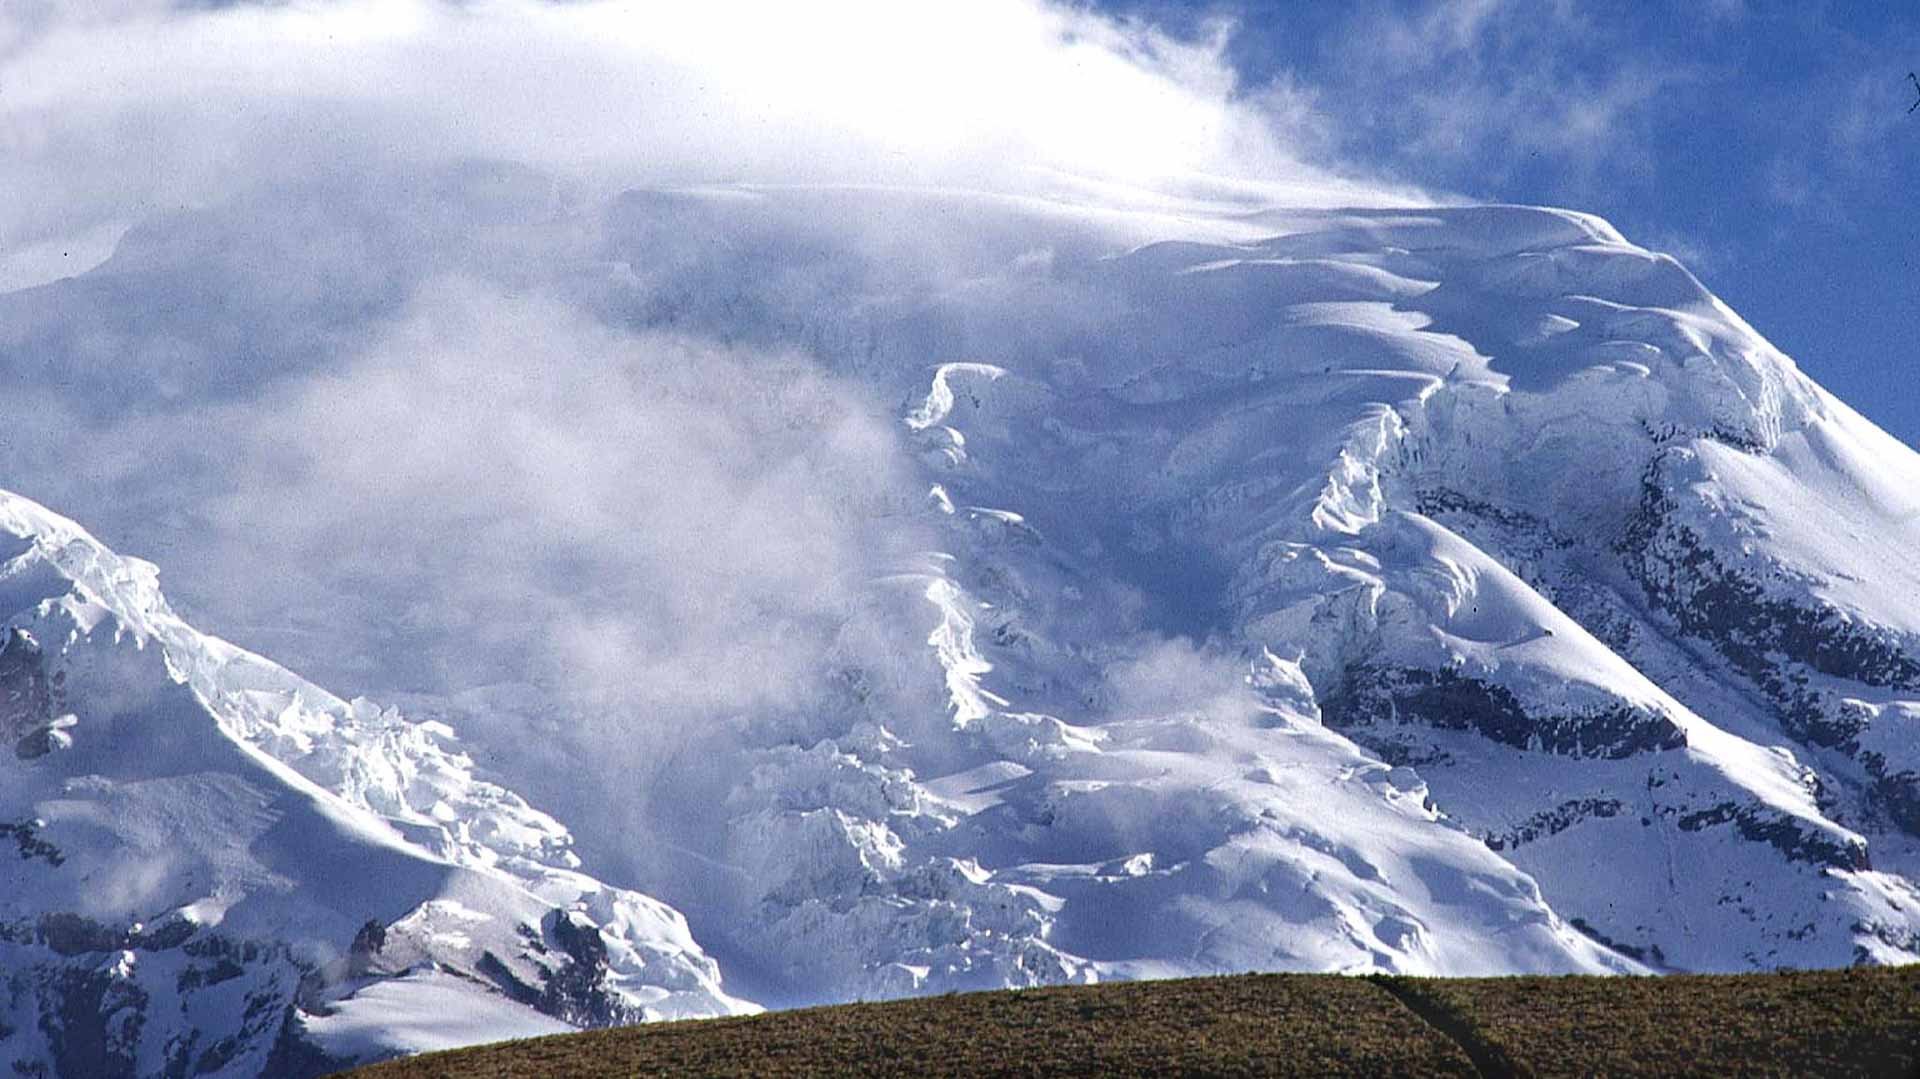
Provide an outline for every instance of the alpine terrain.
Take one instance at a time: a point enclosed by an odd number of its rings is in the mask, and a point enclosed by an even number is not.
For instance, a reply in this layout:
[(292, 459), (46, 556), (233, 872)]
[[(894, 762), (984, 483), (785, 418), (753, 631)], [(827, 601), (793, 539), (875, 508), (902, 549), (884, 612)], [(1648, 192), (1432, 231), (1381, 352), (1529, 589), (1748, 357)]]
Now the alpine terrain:
[[(182, 395), (290, 394), (285, 379), (336, 370), (331, 334), (342, 319), (415, 319), (391, 350), (478, 347), (491, 314), (553, 297), (594, 317), (579, 354), (641, 342), (600, 384), (706, 418), (728, 407), (699, 371), (766, 406), (747, 432), (688, 423), (685, 444), (724, 445), (771, 480), (715, 495), (713, 516), (652, 515), (631, 533), (731, 558), (690, 609), (750, 612), (721, 624), (696, 695), (612, 654), (593, 677), (528, 659), (552, 633), (530, 605), (435, 622), (434, 592), (379, 591), (409, 573), (404, 537), (328, 589), (373, 596), (358, 627), (222, 629), (314, 678), (370, 694), (348, 701), (176, 617), (154, 569), (23, 496), (0, 501), (0, 1061), (34, 1076), (312, 1075), (355, 1060), (561, 1029), (968, 989), (1254, 971), (1664, 974), (1914, 962), (1920, 945), (1920, 457), (1818, 387), (1679, 265), (1580, 212), (1495, 205), (1353, 207), (1226, 183), (1172, 197), (1061, 180), (1047, 199), (913, 187), (648, 187), (601, 201), (557, 200), (540, 177), (471, 166), (404, 204), (358, 206), (349, 244), (298, 244), (299, 199), (157, 216), (90, 272), (0, 296), (0, 363), (41, 386), (82, 384), (169, 299), (225, 296), (215, 326), (168, 329), (226, 366), (159, 363), (92, 399), (97, 416), (161, 415)], [(210, 509), (99, 497), (88, 525), (128, 547), (193, 563)], [(632, 477), (678, 467), (643, 423), (610, 430), (576, 410), (584, 451), (553, 476), (611, 454)], [(464, 564), (540, 525), (460, 510), (426, 537)], [(82, 425), (54, 451), (0, 457), (24, 490), (100, 466)], [(337, 452), (388, 454), (379, 474), (406, 480), (412, 420), (359, 428), (340, 411)], [(525, 348), (486, 375), (523, 402), (582, 365)], [(259, 267), (318, 281), (357, 259), (388, 268), (375, 285), (245, 291)], [(646, 602), (588, 582), (587, 561), (554, 567), (549, 594), (614, 608)], [(450, 247), (428, 205), (484, 196), (487, 213)], [(811, 574), (789, 597), (756, 587), (788, 553)], [(423, 315), (401, 301), (451, 278), (464, 283)], [(481, 658), (437, 683), (417, 671), (445, 656)], [(842, 537), (831, 560), (802, 543), (805, 529)]]

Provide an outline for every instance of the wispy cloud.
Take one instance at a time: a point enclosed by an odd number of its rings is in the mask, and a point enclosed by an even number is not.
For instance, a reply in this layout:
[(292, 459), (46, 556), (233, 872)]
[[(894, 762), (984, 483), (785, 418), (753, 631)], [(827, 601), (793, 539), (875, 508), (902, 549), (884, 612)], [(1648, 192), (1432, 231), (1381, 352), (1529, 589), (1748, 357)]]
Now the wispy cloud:
[(526, 0), (340, 0), (182, 11), (158, 4), (9, 7), (0, 17), (0, 182), (13, 196), (0, 209), (0, 247), (39, 242), (168, 209), (203, 205), (246, 188), (379, 163), (406, 166), (464, 155), (518, 161), (606, 187), (728, 181), (902, 183), (1032, 191), (1048, 169), (1149, 186), (1198, 172), (1290, 183), (1297, 199), (1318, 183), (1324, 200), (1353, 201), (1366, 189), (1302, 161), (1257, 103), (1239, 100), (1215, 42), (1185, 42), (1151, 28), (1027, 0), (986, 0), (965, 4), (899, 4), (867, 0), (816, 6), (723, 1), (696, 5), (561, 4)]
[(1617, 171), (1623, 158), (1645, 157), (1648, 134), (1664, 94), (1705, 76), (1708, 67), (1693, 59), (1626, 47), (1624, 36), (1606, 16), (1570, 3), (1522, 3), (1511, 0), (1476, 0), (1416, 7), (1379, 3), (1359, 6), (1326, 40), (1324, 54), (1310, 67), (1330, 122), (1346, 133), (1340, 151), (1415, 175), (1441, 178), (1470, 190), (1488, 190), (1542, 156), (1586, 182), (1604, 164)]

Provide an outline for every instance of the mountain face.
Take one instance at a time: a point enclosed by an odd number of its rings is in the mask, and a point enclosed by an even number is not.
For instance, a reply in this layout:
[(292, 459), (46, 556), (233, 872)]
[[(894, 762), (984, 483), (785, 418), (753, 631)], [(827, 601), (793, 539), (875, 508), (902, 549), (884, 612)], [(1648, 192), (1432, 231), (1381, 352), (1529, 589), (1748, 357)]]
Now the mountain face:
[[(630, 193), (593, 214), (527, 209), (460, 255), (491, 265), (505, 242), (548, 259), (524, 273), (610, 327), (782, 349), (895, 408), (885, 449), (907, 495), (860, 512), (890, 537), (823, 624), (808, 693), (742, 702), (661, 747), (643, 785), (576, 748), (584, 706), (561, 684), (485, 683), (348, 703), (173, 616), (146, 566), (20, 497), (1, 502), (0, 837), (19, 857), (0, 857), (0, 1056), (43, 1074), (258, 1074), (538, 1030), (907, 993), (1247, 970), (1661, 973), (1920, 961), (1920, 459), (1810, 381), (1684, 270), (1586, 214), (1518, 207), (1274, 211), (1233, 200), (1044, 202), (938, 192), (737, 189)], [(168, 242), (162, 223), (92, 274), (10, 297), (14, 349), (57, 378), (84, 350), (54, 328), (148, 288), (229, 280), (253, 241)], [(288, 368), (324, 370), (324, 349), (247, 331)], [(292, 665), (324, 668), (352, 643), (329, 641)], [(399, 265), (396, 289), (443, 271)]]
[[(949, 725), (872, 715), (759, 772), (746, 843), (722, 862), (765, 864), (754, 843), (773, 824), (805, 833), (812, 856), (757, 883), (714, 940), (787, 957), (790, 992), (867, 973), (864, 993), (1060, 978), (1278, 968), (1468, 973), (1508, 970), (1717, 970), (1905, 961), (1915, 954), (1910, 772), (1900, 749), (1916, 650), (1908, 564), (1920, 496), (1914, 455), (1812, 384), (1674, 261), (1636, 248), (1594, 217), (1526, 207), (1276, 213), (1126, 223), (1154, 241), (1100, 251), (1064, 212), (1026, 211), (1033, 226), (951, 291), (862, 292), (856, 305), (773, 312), (838, 363), (897, 392), (936, 524), (938, 554), (911, 580), (937, 614), (928, 639), (947, 686)], [(915, 943), (906, 981), (884, 965), (897, 946), (862, 955), (857, 970), (804, 945), (824, 919), (833, 939), (875, 940), (869, 906)], [(756, 226), (714, 221), (734, 259), (751, 260)], [(824, 769), (874, 786), (871, 810), (823, 785)], [(720, 311), (767, 308), (750, 290), (705, 299)], [(819, 896), (856, 890), (862, 902), (841, 910)], [(941, 922), (955, 905), (976, 919), (962, 931)], [(810, 212), (792, 195), (766, 217)], [(824, 883), (813, 867), (831, 859), (847, 867)], [(973, 236), (1000, 214), (973, 207)], [(1020, 924), (979, 923), (1010, 909)]]
[(0, 860), (0, 1053), (27, 1076), (312, 1074), (364, 1056), (594, 1024), (741, 1013), (752, 1007), (721, 992), (719, 972), (670, 907), (583, 874), (564, 828), (511, 793), (477, 778), (442, 727), (411, 723), (366, 701), (343, 702), (267, 661), (183, 625), (157, 591), (153, 566), (115, 556), (76, 526), (15, 495), (0, 497), (0, 607), (7, 612), (0, 673), (0, 831), (18, 854)]

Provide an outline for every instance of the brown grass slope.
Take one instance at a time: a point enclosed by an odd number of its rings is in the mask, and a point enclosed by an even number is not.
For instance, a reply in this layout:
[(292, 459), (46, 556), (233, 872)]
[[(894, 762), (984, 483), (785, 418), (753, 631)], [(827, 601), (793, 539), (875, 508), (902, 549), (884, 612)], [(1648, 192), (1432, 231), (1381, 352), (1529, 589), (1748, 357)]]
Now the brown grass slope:
[(447, 1079), (694, 1075), (814, 1076), (855, 1074), (1023, 1076), (1100, 1074), (1269, 1075), (1920, 1075), (1920, 967), (1903, 969), (1652, 978), (1361, 979), (1330, 975), (1255, 975), (974, 994), (790, 1011), (750, 1018), (662, 1024), (519, 1041), (393, 1061), (354, 1072), (355, 1079)]

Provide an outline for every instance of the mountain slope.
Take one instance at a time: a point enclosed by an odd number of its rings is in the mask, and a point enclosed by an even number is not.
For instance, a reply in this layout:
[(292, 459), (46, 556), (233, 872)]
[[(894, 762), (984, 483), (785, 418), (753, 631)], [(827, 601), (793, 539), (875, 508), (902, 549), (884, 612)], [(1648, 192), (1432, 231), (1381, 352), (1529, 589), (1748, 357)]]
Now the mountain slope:
[[(1898, 734), (1914, 650), (1904, 603), (1911, 455), (1818, 389), (1670, 259), (1637, 248), (1591, 216), (1519, 206), (1264, 214), (1090, 223), (1069, 210), (958, 203), (942, 209), (976, 226), (965, 287), (947, 291), (852, 289), (802, 312), (753, 293), (702, 297), (671, 313), (677, 325), (715, 325), (745, 309), (822, 345), (826, 361), (900, 391), (942, 552), (897, 581), (923, 594), (951, 722), (869, 716), (758, 772), (739, 829), (805, 834), (805, 861), (723, 844), (722, 862), (755, 867), (727, 918), (698, 924), (722, 948), (787, 956), (785, 993), (830, 984), (835, 995), (1244, 967), (1445, 972), (1600, 969), (1714, 970), (1912, 961), (1916, 911)], [(673, 203), (673, 221), (724, 236), (729, 260), (751, 259), (756, 239), (800, 228), (787, 215), (840, 216), (833, 192), (771, 193), (755, 207)], [(886, 798), (852, 799), (819, 781), (822, 767), (876, 784)], [(1099, 239), (1158, 228), (1198, 237), (1100, 251)], [(1088, 326), (1015, 325), (1021, 311), (1072, 306)], [(681, 270), (693, 282), (751, 281), (735, 264)], [(1809, 519), (1848, 527), (1859, 543), (1838, 546)], [(948, 361), (927, 369), (928, 324)], [(820, 954), (818, 933), (860, 945)], [(857, 890), (855, 909), (818, 908)]]
[(0, 1052), (19, 1068), (63, 1075), (304, 1074), (342, 1062), (514, 1033), (547, 1033), (574, 1024), (738, 1013), (749, 1008), (720, 990), (719, 973), (669, 907), (580, 873), (566, 830), (507, 791), (477, 779), (442, 729), (410, 724), (365, 702), (344, 703), (257, 657), (185, 627), (158, 594), (152, 566), (115, 556), (74, 525), (15, 495), (0, 495), (0, 605), (7, 625), (0, 655), (0, 822), (19, 855), (0, 860), (0, 967), (9, 990), (0, 1020)]

